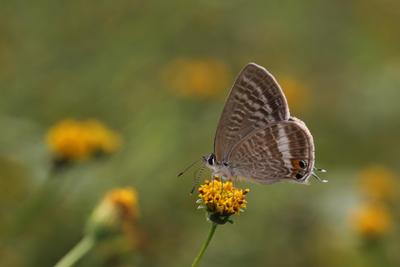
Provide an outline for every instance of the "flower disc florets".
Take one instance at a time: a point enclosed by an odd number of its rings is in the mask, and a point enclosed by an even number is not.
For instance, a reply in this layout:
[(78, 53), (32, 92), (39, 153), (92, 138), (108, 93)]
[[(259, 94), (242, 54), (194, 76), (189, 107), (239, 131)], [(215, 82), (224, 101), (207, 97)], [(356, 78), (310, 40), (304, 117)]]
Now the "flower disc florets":
[(230, 216), (244, 211), (247, 203), (246, 198), (246, 194), (251, 190), (247, 189), (243, 189), (235, 188), (231, 181), (222, 182), (219, 178), (215, 178), (211, 181), (206, 180), (204, 184), (199, 187), (199, 198), (198, 203), (200, 203), (200, 207), (204, 207), (209, 214), (209, 219), (216, 223), (223, 224), (229, 221)]

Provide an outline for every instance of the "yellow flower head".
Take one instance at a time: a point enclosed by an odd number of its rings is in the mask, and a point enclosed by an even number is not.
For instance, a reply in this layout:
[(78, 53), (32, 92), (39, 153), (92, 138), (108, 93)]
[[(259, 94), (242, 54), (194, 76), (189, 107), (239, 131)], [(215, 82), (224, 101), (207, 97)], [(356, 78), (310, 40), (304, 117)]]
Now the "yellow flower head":
[(246, 195), (251, 190), (247, 189), (239, 189), (234, 187), (231, 181), (222, 182), (217, 178), (215, 178), (211, 181), (206, 180), (205, 183), (200, 186), (198, 190), (199, 194), (199, 199), (196, 203), (200, 203), (200, 207), (204, 207), (210, 215), (210, 219), (215, 222), (221, 224), (226, 223), (231, 215), (238, 214), (246, 208), (247, 201), (246, 200)]
[(115, 208), (119, 210), (120, 215), (127, 218), (136, 218), (138, 215), (138, 199), (136, 190), (132, 188), (128, 187), (129, 188), (123, 188), (115, 189), (109, 192), (106, 197), (106, 201), (109, 201)]
[(56, 124), (48, 131), (47, 138), (47, 142), (50, 149), (53, 152), (57, 159), (69, 161), (74, 160), (84, 160), (99, 152), (104, 153), (111, 153), (118, 149), (120, 142), (119, 136), (118, 136), (99, 122), (95, 120), (79, 121), (71, 119), (66, 119)]
[(84, 126), (91, 135), (91, 137), (89, 141), (93, 150), (96, 150), (100, 152), (108, 153), (112, 153), (116, 151), (119, 147), (121, 141), (119, 136), (111, 130), (107, 128), (103, 124), (98, 121), (94, 120), (89, 120), (84, 122)]
[(66, 119), (58, 123), (49, 130), (47, 136), (47, 142), (49, 147), (56, 156), (60, 158), (81, 160), (87, 158), (91, 151), (91, 147), (88, 141), (89, 138), (88, 133), (82, 126), (80, 122), (75, 120), (70, 119)]
[(92, 214), (88, 223), (87, 231), (97, 237), (101, 237), (118, 232), (125, 231), (132, 232), (138, 216), (138, 198), (136, 190), (130, 187), (125, 188), (119, 188), (108, 192)]
[(181, 58), (173, 61), (166, 66), (162, 74), (165, 81), (173, 91), (180, 95), (204, 98), (215, 96), (219, 94), (229, 86), (230, 76), (228, 69), (224, 63), (215, 59), (199, 59)]
[(396, 183), (395, 174), (388, 169), (382, 166), (370, 166), (359, 173), (360, 178), (361, 188), (364, 194), (368, 197), (377, 200), (382, 200), (389, 199), (396, 194), (394, 191), (396, 187)]
[(388, 232), (390, 229), (392, 222), (390, 215), (385, 207), (379, 204), (375, 203), (369, 203), (364, 206), (360, 208), (357, 212), (354, 213), (353, 222), (355, 230), (360, 234), (367, 237), (375, 237), (380, 236)]

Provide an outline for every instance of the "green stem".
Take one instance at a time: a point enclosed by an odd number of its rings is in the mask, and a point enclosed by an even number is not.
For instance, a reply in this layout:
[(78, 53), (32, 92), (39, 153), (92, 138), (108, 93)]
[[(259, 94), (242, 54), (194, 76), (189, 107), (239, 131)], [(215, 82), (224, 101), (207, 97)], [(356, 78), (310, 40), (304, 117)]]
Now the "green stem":
[(91, 236), (87, 235), (66, 254), (55, 266), (56, 267), (68, 267), (72, 266), (80, 259), (93, 247), (95, 243), (95, 239)]
[(218, 224), (217, 224), (213, 222), (211, 226), (211, 228), (208, 236), (199, 253), (194, 260), (191, 266), (194, 267), (196, 267), (200, 261), (206, 250), (215, 232), (216, 228)]

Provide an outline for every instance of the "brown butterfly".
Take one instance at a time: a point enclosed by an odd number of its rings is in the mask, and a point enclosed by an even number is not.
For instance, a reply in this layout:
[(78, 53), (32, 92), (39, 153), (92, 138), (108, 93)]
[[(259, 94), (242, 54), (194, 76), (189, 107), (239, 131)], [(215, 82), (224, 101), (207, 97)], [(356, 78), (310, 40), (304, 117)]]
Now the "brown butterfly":
[(249, 63), (239, 74), (232, 88), (219, 121), (214, 142), (214, 153), (203, 158), (206, 166), (210, 168), (215, 176), (219, 176), (228, 179), (239, 177), (250, 179), (262, 183), (272, 183), (285, 180), (294, 181), (300, 183), (307, 183), (309, 177), (313, 175), (321, 181), (326, 182), (326, 180), (321, 180), (314, 172), (314, 145), (313, 138), (305, 123), (298, 119), (290, 116), (287, 100), (275, 78), (264, 68), (254, 63)]

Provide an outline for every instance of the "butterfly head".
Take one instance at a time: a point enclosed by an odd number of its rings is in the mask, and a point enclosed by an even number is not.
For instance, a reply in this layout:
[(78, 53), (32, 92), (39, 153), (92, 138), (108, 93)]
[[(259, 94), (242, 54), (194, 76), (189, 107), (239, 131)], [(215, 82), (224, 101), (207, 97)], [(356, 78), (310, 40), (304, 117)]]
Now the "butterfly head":
[(207, 156), (203, 156), (203, 161), (206, 166), (210, 169), (212, 170), (213, 177), (214, 176), (216, 176), (228, 179), (232, 179), (233, 175), (232, 171), (228, 163), (224, 162), (221, 163), (216, 160), (216, 157), (214, 153), (211, 153), (211, 154)]
[(206, 165), (207, 167), (211, 168), (215, 166), (216, 164), (216, 160), (215, 155), (216, 154), (212, 153), (211, 154), (207, 156), (203, 156), (203, 161)]

